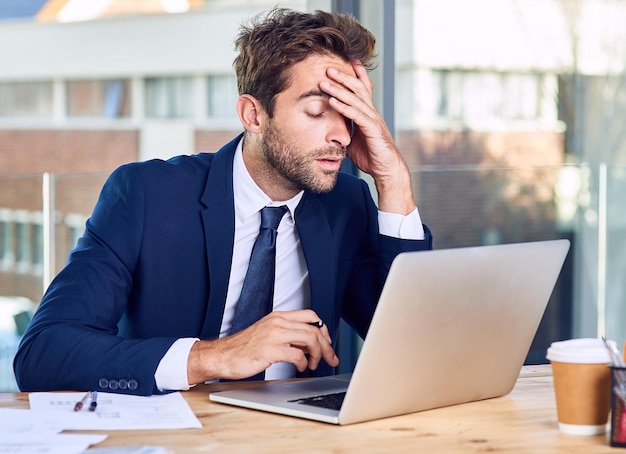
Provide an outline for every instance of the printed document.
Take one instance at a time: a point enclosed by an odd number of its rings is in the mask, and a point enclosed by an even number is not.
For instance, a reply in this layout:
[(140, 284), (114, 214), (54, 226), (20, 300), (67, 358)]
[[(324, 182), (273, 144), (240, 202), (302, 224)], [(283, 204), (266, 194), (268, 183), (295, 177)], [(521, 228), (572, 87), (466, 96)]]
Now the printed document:
[(198, 428), (203, 427), (179, 391), (164, 395), (138, 396), (101, 392), (97, 393), (97, 406), (95, 411), (89, 411), (89, 403), (85, 404), (79, 411), (74, 411), (75, 404), (80, 401), (86, 393), (76, 392), (38, 392), (29, 394), (30, 410), (34, 412), (61, 414), (66, 415), (59, 419), (63, 424), (63, 430), (129, 430)]

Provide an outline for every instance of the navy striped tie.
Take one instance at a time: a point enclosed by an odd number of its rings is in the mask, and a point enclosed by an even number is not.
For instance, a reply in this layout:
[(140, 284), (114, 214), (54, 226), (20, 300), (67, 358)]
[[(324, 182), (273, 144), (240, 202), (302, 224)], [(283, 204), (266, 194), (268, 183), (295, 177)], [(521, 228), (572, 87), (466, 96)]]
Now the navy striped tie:
[(261, 210), (261, 224), (259, 233), (253, 247), (247, 272), (244, 281), (240, 297), (236, 307), (230, 333), (233, 334), (248, 327), (272, 311), (275, 275), (276, 249), (277, 228), (287, 209), (286, 205), (280, 207), (266, 207)]
[[(248, 327), (272, 311), (275, 275), (276, 249), (276, 243), (277, 229), (280, 222), (287, 210), (286, 206), (266, 207), (261, 210), (261, 224), (259, 233), (253, 247), (247, 272), (244, 281), (240, 297), (236, 307), (230, 333), (233, 334)], [(245, 380), (264, 380), (264, 371), (254, 376)]]

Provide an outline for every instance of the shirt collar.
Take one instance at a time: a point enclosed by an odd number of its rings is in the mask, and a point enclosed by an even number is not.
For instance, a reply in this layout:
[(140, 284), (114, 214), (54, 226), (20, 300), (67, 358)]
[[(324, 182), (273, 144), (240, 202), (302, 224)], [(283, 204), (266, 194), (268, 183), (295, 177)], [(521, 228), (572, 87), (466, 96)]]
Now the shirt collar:
[(235, 214), (240, 221), (244, 222), (259, 211), (266, 206), (278, 206), (287, 205), (290, 216), (295, 225), (295, 210), (303, 195), (304, 191), (301, 191), (292, 198), (286, 201), (273, 201), (259, 188), (250, 175), (244, 163), (242, 149), (243, 139), (239, 141), (235, 153), (233, 167), (233, 187)]

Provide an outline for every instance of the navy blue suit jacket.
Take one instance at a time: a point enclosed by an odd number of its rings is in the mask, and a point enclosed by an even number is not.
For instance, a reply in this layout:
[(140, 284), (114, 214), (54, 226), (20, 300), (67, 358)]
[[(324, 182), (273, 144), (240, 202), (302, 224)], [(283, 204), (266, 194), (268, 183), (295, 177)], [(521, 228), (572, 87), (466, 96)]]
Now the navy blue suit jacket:
[[(158, 392), (153, 376), (160, 360), (175, 340), (183, 337), (218, 338), (225, 303), (234, 238), (233, 158), (239, 136), (217, 152), (128, 164), (113, 172), (103, 188), (98, 202), (82, 236), (64, 268), (50, 285), (20, 345), (14, 364), (18, 386), (24, 391), (71, 389), (111, 391), (147, 395)], [(365, 336), (391, 261), (401, 251), (431, 249), (432, 242), (429, 230), (424, 241), (402, 240), (379, 235), (376, 207), (364, 182), (350, 175), (341, 173), (333, 190), (325, 194), (305, 193), (296, 211), (296, 223), (309, 273), (312, 309), (325, 321), (332, 336), (336, 333), (341, 316), (361, 335)], [(316, 374), (330, 374), (333, 370), (323, 362)]]

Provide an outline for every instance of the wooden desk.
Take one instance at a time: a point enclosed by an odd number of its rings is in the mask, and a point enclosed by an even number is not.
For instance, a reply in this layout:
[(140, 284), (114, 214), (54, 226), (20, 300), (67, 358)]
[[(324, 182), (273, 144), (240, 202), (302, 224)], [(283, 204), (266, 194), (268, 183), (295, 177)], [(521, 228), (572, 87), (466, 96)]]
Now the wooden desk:
[[(351, 453), (386, 452), (393, 453), (414, 452), (471, 453), (499, 452), (514, 453), (599, 453), (620, 452), (619, 448), (610, 448), (606, 436), (576, 436), (563, 434), (558, 431), (550, 366), (524, 366), (514, 390), (504, 397), (427, 411), (348, 426), (337, 426), (224, 405), (208, 401), (208, 391), (241, 385), (236, 383), (204, 385), (183, 394), (203, 425), (203, 429), (146, 431), (116, 431), (108, 433), (109, 437), (97, 447), (145, 444), (166, 446), (176, 453), (270, 452), (274, 454), (288, 452), (309, 453)], [(0, 394), (0, 407), (28, 408), (28, 397), (26, 393)]]

